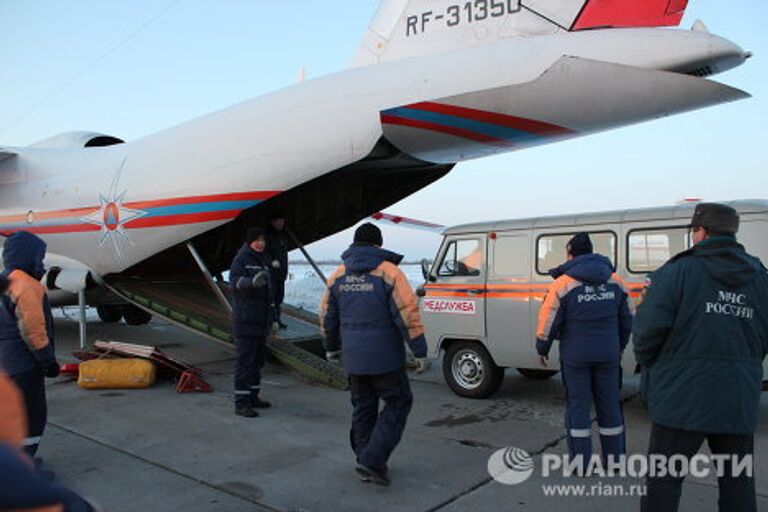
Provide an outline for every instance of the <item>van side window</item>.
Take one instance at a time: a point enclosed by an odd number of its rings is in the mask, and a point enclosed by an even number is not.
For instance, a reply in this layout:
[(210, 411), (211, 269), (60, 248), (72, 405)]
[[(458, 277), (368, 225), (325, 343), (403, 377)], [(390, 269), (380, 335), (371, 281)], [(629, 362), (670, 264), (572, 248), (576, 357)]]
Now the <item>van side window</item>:
[(484, 261), (483, 253), (480, 241), (476, 240), (459, 240), (451, 242), (446, 251), (438, 271), (438, 275), (443, 277), (454, 276), (480, 276)]
[[(548, 271), (564, 263), (567, 259), (566, 247), (568, 242), (577, 233), (549, 235), (543, 235), (538, 239), (537, 248), (537, 272), (542, 275), (547, 275)], [(593, 244), (594, 252), (607, 257), (615, 267), (616, 261), (617, 237), (613, 232), (588, 232)]]
[(677, 254), (688, 249), (691, 245), (690, 234), (686, 227), (634, 230), (628, 234), (628, 270), (632, 273), (638, 273), (642, 274), (655, 271), (671, 258)]

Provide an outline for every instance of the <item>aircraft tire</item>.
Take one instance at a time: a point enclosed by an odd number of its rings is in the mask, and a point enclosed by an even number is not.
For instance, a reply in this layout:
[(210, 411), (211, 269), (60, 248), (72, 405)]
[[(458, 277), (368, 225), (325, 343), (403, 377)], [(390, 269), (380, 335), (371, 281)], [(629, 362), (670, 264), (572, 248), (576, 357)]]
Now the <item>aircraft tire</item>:
[(443, 362), (443, 374), (447, 383), (454, 393), (465, 398), (482, 399), (490, 396), (497, 391), (503, 381), (504, 375), (504, 368), (497, 366), (483, 345), (477, 342), (465, 341), (457, 341), (448, 346)]
[(135, 326), (148, 324), (152, 318), (152, 314), (145, 311), (144, 310), (132, 305), (129, 305), (124, 308), (123, 313), (123, 318), (128, 325)]
[(123, 315), (121, 307), (117, 306), (97, 306), (96, 310), (99, 317), (102, 322), (107, 323), (114, 323), (119, 322)]

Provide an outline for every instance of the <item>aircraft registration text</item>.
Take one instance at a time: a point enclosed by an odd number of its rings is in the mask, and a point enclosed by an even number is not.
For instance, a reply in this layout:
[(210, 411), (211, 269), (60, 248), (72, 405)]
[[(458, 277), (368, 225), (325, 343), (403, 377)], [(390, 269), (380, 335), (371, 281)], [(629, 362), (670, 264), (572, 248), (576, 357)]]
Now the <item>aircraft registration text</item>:
[(500, 18), (520, 11), (519, 0), (471, 0), (450, 5), (443, 10), (432, 10), (408, 16), (406, 26), (406, 37), (418, 36), (428, 31), (430, 27), (442, 25), (451, 28), (466, 24), (470, 24), (496, 18)]

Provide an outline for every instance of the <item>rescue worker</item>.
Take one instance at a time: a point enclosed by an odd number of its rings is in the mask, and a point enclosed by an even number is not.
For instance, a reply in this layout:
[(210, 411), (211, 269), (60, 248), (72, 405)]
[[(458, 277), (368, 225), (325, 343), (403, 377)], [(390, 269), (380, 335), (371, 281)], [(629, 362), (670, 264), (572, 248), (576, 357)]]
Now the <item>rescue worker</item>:
[[(691, 460), (706, 439), (712, 453), (744, 458), (754, 453), (754, 437), (761, 394), (762, 362), (768, 350), (768, 274), (760, 261), (746, 252), (736, 239), (739, 223), (738, 213), (731, 207), (715, 203), (701, 203), (696, 206), (691, 225), (693, 247), (677, 255), (650, 276), (635, 321), (633, 343), (637, 360), (643, 367), (641, 389), (652, 423), (649, 454), (681, 455)], [(719, 475), (719, 510), (732, 512), (757, 511), (754, 478), (746, 474), (736, 477), (731, 472), (732, 464), (726, 463), (724, 475)], [(640, 508), (645, 511), (664, 512), (677, 510), (684, 476), (649, 477)]]
[(284, 329), (288, 326), (282, 322), (281, 313), (281, 307), (284, 299), (285, 291), (285, 284), (288, 274), (288, 242), (285, 232), (285, 219), (282, 213), (278, 212), (273, 212), (270, 218), (269, 224), (266, 235), (266, 251), (270, 257), (272, 285), (274, 292), (274, 298), (276, 319), (279, 328)]
[(233, 260), (230, 270), (230, 282), (233, 294), (232, 328), (235, 341), (237, 356), (235, 372), (235, 414), (250, 418), (259, 416), (255, 408), (269, 408), (271, 404), (260, 397), (261, 381), (261, 370), (265, 363), (266, 349), (266, 340), (275, 319), (269, 259), (265, 251), (265, 230), (259, 227), (251, 227), (246, 234), (246, 241)]
[(12, 510), (32, 512), (53, 512), (57, 511), (72, 512), (86, 512), (94, 510), (91, 505), (74, 493), (53, 483), (41, 473), (35, 470), (33, 462), (22, 450), (23, 443), (26, 436), (26, 416), (21, 394), (4, 372), (0, 371), (0, 510)]
[(12, 379), (24, 397), (28, 434), (23, 443), (25, 451), (32, 457), (36, 453), (47, 422), (47, 406), (44, 379), (58, 377), (60, 370), (54, 352), (52, 315), (44, 287), (40, 281), (46, 272), (43, 262), (46, 251), (46, 243), (35, 235), (27, 232), (16, 232), (8, 237), (3, 247), (3, 260), (5, 269), (2, 274), (7, 291), (3, 294), (0, 309), (0, 366)]
[(546, 367), (553, 340), (559, 339), (562, 378), (566, 393), (565, 427), (571, 460), (581, 460), (581, 474), (587, 470), (592, 454), (590, 405), (594, 400), (604, 464), (625, 454), (624, 420), (620, 402), (621, 375), (621, 356), (630, 336), (632, 325), (632, 315), (628, 301), (628, 291), (622, 279), (616, 274), (609, 259), (593, 252), (593, 246), (588, 233), (578, 233), (567, 244), (568, 262), (550, 271), (555, 279), (547, 293), (539, 313), (536, 346), (541, 365)]
[[(426, 341), (415, 297), (405, 275), (397, 266), (404, 257), (382, 248), (383, 242), (381, 231), (373, 224), (365, 223), (356, 230), (353, 244), (342, 256), (343, 262), (329, 280), (321, 305), (320, 321), (326, 338), (327, 360), (341, 361), (348, 374), (353, 410), (350, 440), (357, 462), (356, 470), (363, 481), (386, 486), (390, 484), (387, 462), (402, 437), (413, 399), (405, 366), (405, 340), (416, 357), (418, 373), (428, 369)], [(383, 410), (379, 411), (380, 401), (384, 402)]]

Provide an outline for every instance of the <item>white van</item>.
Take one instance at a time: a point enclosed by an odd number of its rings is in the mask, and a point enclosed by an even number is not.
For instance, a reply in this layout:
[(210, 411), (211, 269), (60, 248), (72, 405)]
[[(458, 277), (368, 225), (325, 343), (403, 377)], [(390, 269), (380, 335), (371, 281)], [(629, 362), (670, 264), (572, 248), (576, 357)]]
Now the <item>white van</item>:
[[(534, 379), (544, 379), (555, 375), (558, 371), (539, 367), (535, 341), (539, 307), (552, 280), (547, 271), (566, 261), (566, 243), (577, 232), (589, 232), (595, 251), (610, 258), (620, 275), (627, 283), (633, 298), (637, 298), (643, 289), (646, 276), (676, 254), (690, 247), (689, 223), (696, 203), (687, 203), (676, 206), (516, 220), (505, 220), (463, 225), (447, 229), (432, 268), (424, 262), (423, 269), (426, 283), (417, 290), (431, 358), (444, 349), (443, 372), (446, 381), (454, 392), (463, 397), (484, 398), (496, 391), (502, 382), (505, 368), (516, 368), (523, 376)], [(768, 263), (768, 199), (727, 202), (742, 216), (738, 238), (750, 253)], [(631, 345), (625, 352), (622, 363), (625, 375), (632, 375), (638, 370)], [(557, 342), (549, 356), (553, 366), (559, 358)]]

